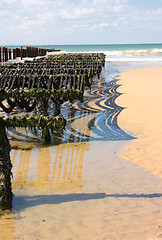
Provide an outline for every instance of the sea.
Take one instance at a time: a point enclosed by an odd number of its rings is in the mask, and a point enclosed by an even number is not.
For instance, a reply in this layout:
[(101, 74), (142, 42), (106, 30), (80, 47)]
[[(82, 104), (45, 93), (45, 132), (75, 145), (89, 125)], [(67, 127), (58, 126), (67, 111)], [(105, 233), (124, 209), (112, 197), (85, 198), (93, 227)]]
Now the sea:
[[(65, 52), (101, 52), (105, 53), (107, 57), (107, 61), (136, 61), (144, 61), (142, 60), (149, 61), (162, 61), (162, 43), (156, 43), (151, 44), (97, 44), (77, 45), (29, 45), (32, 46), (36, 46), (40, 48), (55, 49), (60, 49)], [(6, 46), (9, 48), (22, 47), (19, 45), (15, 45), (9, 46), (10, 45)], [(27, 45), (23, 45), (24, 49)]]
[[(106, 71), (107, 69), (109, 73), (108, 76), (107, 81), (109, 81), (116, 77), (120, 72), (128, 70), (134, 68), (146, 66), (161, 66), (162, 64), (162, 43), (151, 43), (149, 44), (98, 44), (76, 45), (29, 45), (32, 46), (36, 46), (40, 48), (54, 49), (58, 49), (62, 50), (63, 53), (86, 53), (101, 52), (105, 54), (106, 56)], [(11, 46), (6, 46), (9, 48), (22, 47), (18, 45), (13, 45)], [(23, 45), (24, 49), (27, 45)]]

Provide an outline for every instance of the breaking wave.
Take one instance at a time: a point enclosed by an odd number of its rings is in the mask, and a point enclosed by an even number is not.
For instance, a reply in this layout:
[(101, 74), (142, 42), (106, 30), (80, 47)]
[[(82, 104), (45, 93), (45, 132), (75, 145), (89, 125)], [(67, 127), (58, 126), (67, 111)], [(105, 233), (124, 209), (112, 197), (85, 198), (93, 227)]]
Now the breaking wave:
[(162, 62), (162, 49), (152, 49), (150, 50), (146, 49), (143, 49), (139, 50), (128, 50), (110, 51), (104, 51), (104, 53), (106, 56), (106, 61), (132, 61), (137, 62), (141, 61), (156, 62)]

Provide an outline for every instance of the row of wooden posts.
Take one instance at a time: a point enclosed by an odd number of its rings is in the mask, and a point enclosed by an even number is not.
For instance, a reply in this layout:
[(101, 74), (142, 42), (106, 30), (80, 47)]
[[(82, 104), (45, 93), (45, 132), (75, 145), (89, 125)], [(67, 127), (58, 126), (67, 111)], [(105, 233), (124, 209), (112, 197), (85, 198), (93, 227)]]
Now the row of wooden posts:
[(34, 47), (28, 46), (25, 48), (24, 49), (22, 45), (21, 48), (17, 47), (12, 49), (10, 48), (4, 47), (0, 47), (0, 62), (7, 62), (9, 60), (13, 60), (17, 58), (18, 57), (22, 58), (21, 59), (25, 57), (30, 57), (45, 56), (47, 51), (49, 52), (53, 51), (57, 51), (54, 49), (50, 49)]

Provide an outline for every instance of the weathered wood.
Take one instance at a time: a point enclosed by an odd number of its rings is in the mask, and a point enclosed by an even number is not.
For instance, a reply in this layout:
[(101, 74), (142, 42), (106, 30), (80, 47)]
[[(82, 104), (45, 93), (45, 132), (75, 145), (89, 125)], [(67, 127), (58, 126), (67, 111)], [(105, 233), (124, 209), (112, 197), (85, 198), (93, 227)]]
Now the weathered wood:
[(11, 172), (12, 166), (10, 158), (10, 154), (11, 148), (9, 141), (7, 137), (5, 127), (3, 123), (3, 120), (1, 120), (0, 123), (0, 208), (5, 209), (11, 209), (12, 207), (12, 198), (13, 194), (12, 193), (11, 183), (11, 179), (12, 173)]
[(1, 52), (1, 46), (0, 49), (0, 63), (2, 61)]
[(9, 49), (9, 60), (13, 59), (12, 58), (11, 53), (11, 49)]
[(5, 62), (5, 47), (3, 47), (2, 57), (2, 61)]

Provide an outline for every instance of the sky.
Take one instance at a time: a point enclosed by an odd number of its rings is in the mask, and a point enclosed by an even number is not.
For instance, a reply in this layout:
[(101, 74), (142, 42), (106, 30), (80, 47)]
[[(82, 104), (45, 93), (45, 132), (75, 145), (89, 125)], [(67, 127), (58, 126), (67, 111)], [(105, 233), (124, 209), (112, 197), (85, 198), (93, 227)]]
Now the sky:
[(162, 43), (162, 0), (0, 0), (0, 45), (49, 45), (84, 44), (92, 44), (143, 43)]

